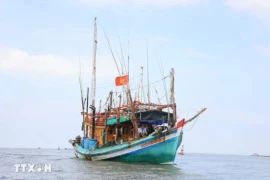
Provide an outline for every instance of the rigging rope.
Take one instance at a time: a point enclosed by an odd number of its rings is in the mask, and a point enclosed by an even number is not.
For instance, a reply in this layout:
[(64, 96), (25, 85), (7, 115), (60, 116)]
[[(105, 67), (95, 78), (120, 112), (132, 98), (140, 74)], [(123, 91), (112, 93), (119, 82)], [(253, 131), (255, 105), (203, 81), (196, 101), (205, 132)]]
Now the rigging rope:
[(200, 116), (196, 117), (194, 122), (192, 126), (188, 129), (186, 130), (185, 128), (185, 131), (189, 131), (193, 128), (197, 121), (199, 117)]
[(161, 100), (165, 97), (170, 90), (168, 90), (167, 93), (166, 93), (159, 99)]

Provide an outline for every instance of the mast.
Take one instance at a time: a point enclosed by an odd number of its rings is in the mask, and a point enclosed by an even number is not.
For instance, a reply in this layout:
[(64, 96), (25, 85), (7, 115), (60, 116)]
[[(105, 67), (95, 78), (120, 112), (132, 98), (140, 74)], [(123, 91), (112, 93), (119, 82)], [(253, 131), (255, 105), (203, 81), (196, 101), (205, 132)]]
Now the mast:
[(170, 104), (174, 105), (173, 106), (173, 121), (172, 119), (173, 125), (175, 124), (177, 115), (176, 114), (176, 107), (174, 93), (174, 68), (171, 69), (170, 78), (170, 93), (171, 91), (170, 98)]
[(109, 97), (110, 99), (109, 98), (110, 102), (109, 100), (108, 110), (109, 112), (112, 108), (112, 100), (113, 96), (112, 98), (113, 94), (113, 91), (110, 91)]
[[(92, 109), (92, 139), (94, 139), (95, 127), (95, 110), (96, 112), (95, 103), (96, 86), (96, 58), (97, 42), (97, 29), (96, 22), (96, 18), (95, 16), (94, 23), (94, 34), (93, 51), (93, 65), (92, 76), (91, 93), (91, 104), (90, 108)], [(89, 108), (88, 106), (87, 108)]]
[(165, 80), (164, 72), (162, 68), (162, 62), (160, 58), (160, 61), (159, 66), (162, 79), (163, 83), (163, 85), (165, 93), (166, 100), (168, 111), (168, 125), (170, 121), (170, 112), (169, 105), (168, 107), (169, 102), (167, 94), (167, 90)]
[(148, 91), (147, 95), (148, 97), (148, 104), (150, 104), (150, 93), (149, 80), (149, 70), (148, 57), (148, 44), (146, 40), (147, 50), (147, 77)]
[[(146, 102), (145, 101), (145, 95), (144, 90), (143, 77), (143, 66), (141, 66), (141, 98), (140, 102)], [(144, 101), (142, 101), (142, 100), (143, 100)]]
[(82, 123), (82, 129), (84, 136), (85, 134), (85, 126), (84, 128), (85, 124), (85, 113), (84, 115), (85, 108), (84, 103), (83, 92), (82, 87), (81, 72), (81, 67), (80, 58), (79, 60), (79, 67), (80, 65), (79, 77), (80, 91), (81, 97), (82, 111), (83, 120)]
[(104, 29), (104, 33), (108, 44), (112, 55), (113, 57), (113, 59), (115, 63), (119, 76), (121, 76), (121, 72), (120, 71), (116, 60), (113, 52), (111, 46), (107, 35)]
[[(86, 116), (88, 120), (88, 115), (89, 115), (88, 113), (89, 103), (89, 87), (87, 87), (87, 93), (86, 106), (86, 114), (87, 116)], [(88, 127), (87, 125), (85, 133), (85, 137), (88, 137)]]
[(138, 125), (136, 119), (135, 113), (134, 106), (131, 95), (130, 90), (131, 89), (127, 89), (127, 95), (129, 99), (130, 103), (131, 111), (131, 121), (133, 125), (134, 130), (133, 133), (134, 138), (137, 139), (139, 135), (138, 132)]
[(94, 106), (90, 105), (90, 107), (92, 110), (92, 136), (91, 136), (93, 140), (95, 137), (95, 116), (96, 108)]
[(130, 87), (129, 84), (129, 79), (130, 81), (129, 74), (130, 71), (129, 66), (129, 39), (128, 42), (128, 58), (127, 56), (128, 63), (127, 61), (128, 67), (127, 73), (128, 75), (128, 81), (126, 93), (127, 92), (126, 98), (127, 100), (127, 105), (128, 105), (132, 102), (129, 102), (130, 100), (128, 93), (130, 93), (130, 91), (128, 91)]
[(95, 16), (94, 23), (94, 37), (93, 52), (93, 64), (92, 77), (91, 92), (91, 105), (94, 106), (95, 106), (95, 101), (96, 85), (96, 58), (97, 42), (97, 29), (96, 22), (96, 18)]

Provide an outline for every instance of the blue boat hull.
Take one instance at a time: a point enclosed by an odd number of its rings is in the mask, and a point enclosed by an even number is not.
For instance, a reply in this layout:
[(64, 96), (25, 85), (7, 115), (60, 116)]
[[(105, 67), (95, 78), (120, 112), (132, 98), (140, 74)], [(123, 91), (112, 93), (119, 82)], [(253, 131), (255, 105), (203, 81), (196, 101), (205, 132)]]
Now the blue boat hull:
[(160, 163), (173, 163), (176, 155), (177, 150), (181, 143), (183, 134), (182, 127), (181, 127), (165, 132), (155, 136), (150, 136), (134, 141), (107, 147), (99, 148), (92, 150), (82, 148), (81, 145), (76, 143), (73, 145), (76, 156), (83, 159), (94, 160), (107, 160), (112, 161), (135, 162)]

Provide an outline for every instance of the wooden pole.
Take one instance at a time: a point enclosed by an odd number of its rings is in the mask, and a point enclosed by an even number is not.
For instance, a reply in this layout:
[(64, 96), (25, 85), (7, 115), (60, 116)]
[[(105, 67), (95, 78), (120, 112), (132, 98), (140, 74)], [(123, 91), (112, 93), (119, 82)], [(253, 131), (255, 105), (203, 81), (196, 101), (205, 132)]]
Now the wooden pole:
[(205, 111), (207, 108), (203, 108), (199, 111), (195, 114), (195, 115), (184, 122), (184, 125), (192, 121), (193, 120)]
[(92, 110), (92, 139), (96, 138), (95, 137), (95, 114), (96, 108), (95, 107), (91, 105), (90, 107)]
[(79, 77), (80, 91), (81, 97), (82, 111), (83, 114), (81, 115), (83, 116), (82, 127), (83, 134), (85, 135), (85, 127), (84, 129), (85, 123), (85, 117), (84, 113), (85, 109), (84, 103), (83, 90), (82, 86), (81, 71), (81, 67), (80, 58), (79, 60), (79, 64), (80, 68)]
[(174, 68), (171, 69), (170, 78), (170, 93), (171, 91), (170, 98), (170, 104), (173, 104), (173, 108), (172, 106), (173, 112), (173, 119), (172, 121), (173, 125), (175, 124), (177, 115), (176, 114), (176, 107), (174, 93)]
[(92, 77), (91, 92), (91, 105), (94, 106), (95, 106), (95, 102), (96, 86), (96, 58), (97, 42), (97, 33), (96, 18), (94, 20), (94, 37), (93, 52), (93, 62)]
[(150, 104), (150, 100), (151, 102), (150, 97), (150, 93), (149, 78), (149, 68), (148, 53), (148, 43), (146, 40), (147, 52), (147, 83), (148, 87), (147, 85), (148, 89), (147, 94), (148, 100), (148, 104)]
[(111, 97), (109, 97), (110, 99), (108, 110), (109, 112), (112, 108), (112, 100), (113, 92), (111, 91), (109, 96)]
[[(88, 115), (89, 101), (89, 87), (87, 87), (87, 93), (86, 106), (86, 117), (88, 120)], [(86, 128), (86, 137), (90, 137), (88, 135), (88, 128)]]
[(136, 119), (136, 117), (134, 111), (134, 107), (132, 99), (129, 88), (127, 94), (128, 96), (130, 101), (131, 111), (131, 119), (133, 126), (134, 132), (133, 130), (134, 136), (134, 138), (137, 139), (138, 137), (138, 125)]

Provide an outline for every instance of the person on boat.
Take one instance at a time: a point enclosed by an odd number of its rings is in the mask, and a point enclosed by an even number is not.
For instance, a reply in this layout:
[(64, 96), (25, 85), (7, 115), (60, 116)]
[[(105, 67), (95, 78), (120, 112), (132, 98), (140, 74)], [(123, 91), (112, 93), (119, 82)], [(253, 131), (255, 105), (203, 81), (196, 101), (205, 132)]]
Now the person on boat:
[(171, 120), (169, 123), (169, 127), (168, 125), (169, 129), (175, 126), (174, 125), (174, 124)]
[(143, 124), (142, 127), (138, 128), (138, 130), (140, 137), (142, 137), (147, 136), (147, 132), (145, 127)]
[(148, 124), (147, 129), (147, 134), (150, 134), (154, 132), (155, 131), (152, 125), (150, 124)]

